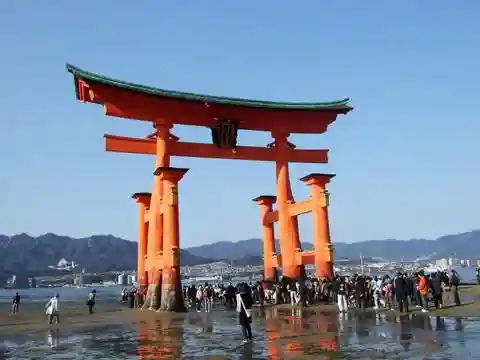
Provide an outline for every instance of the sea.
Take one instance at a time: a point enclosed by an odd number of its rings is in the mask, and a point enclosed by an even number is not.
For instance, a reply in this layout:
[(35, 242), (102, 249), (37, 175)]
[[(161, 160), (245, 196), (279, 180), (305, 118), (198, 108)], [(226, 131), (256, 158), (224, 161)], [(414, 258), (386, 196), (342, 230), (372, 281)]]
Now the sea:
[(460, 280), (464, 283), (472, 284), (476, 284), (477, 282), (477, 275), (476, 268), (472, 267), (463, 267), (457, 266), (459, 267), (453, 267), (452, 269), (456, 270), (459, 276)]
[[(320, 306), (314, 309), (285, 309), (273, 307), (254, 310), (252, 325), (254, 340), (244, 345), (234, 310), (227, 310), (218, 304), (211, 313), (199, 312), (191, 308), (188, 313), (172, 317), (166, 315), (127, 309), (122, 312), (129, 315), (122, 321), (120, 313), (101, 321), (94, 321), (96, 314), (82, 326), (45, 325), (39, 328), (25, 326), (18, 330), (0, 332), (0, 359), (170, 359), (273, 359), (395, 359), (426, 360), (457, 359), (480, 360), (480, 317), (445, 317), (414, 314), (401, 317), (388, 312), (378, 313), (373, 312), (340, 314), (334, 312), (322, 311)], [(90, 288), (39, 288), (20, 291), (22, 302), (43, 303), (57, 291), (62, 301), (62, 308), (76, 304), (83, 304)], [(96, 287), (99, 301), (118, 301), (122, 287)], [(0, 301), (4, 302), (4, 309), (10, 301), (16, 290), (0, 290)]]
[(118, 285), (106, 286), (96, 286), (94, 285), (90, 287), (46, 287), (30, 289), (0, 289), (0, 303), (10, 302), (17, 291), (21, 296), (22, 302), (47, 302), (50, 298), (58, 293), (62, 303), (71, 303), (73, 304), (82, 302), (83, 303), (91, 290), (95, 289), (99, 298), (110, 301), (118, 300), (121, 296), (121, 292), (124, 287)]

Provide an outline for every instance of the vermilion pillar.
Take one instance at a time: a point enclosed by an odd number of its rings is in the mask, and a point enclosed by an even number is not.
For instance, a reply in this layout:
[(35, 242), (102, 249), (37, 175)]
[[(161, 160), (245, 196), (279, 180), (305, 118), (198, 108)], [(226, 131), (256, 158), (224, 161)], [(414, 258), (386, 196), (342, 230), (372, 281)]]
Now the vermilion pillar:
[(137, 280), (138, 284), (143, 292), (144, 287), (148, 286), (147, 255), (148, 241), (148, 219), (145, 218), (145, 212), (150, 206), (151, 197), (151, 193), (143, 193), (136, 193), (131, 196), (137, 201), (138, 207), (138, 250), (137, 273)]
[(296, 262), (296, 252), (301, 249), (298, 230), (298, 223), (296, 219), (289, 214), (289, 204), (293, 202), (293, 197), (291, 189), (289, 176), (288, 155), (292, 149), (287, 140), (289, 133), (280, 131), (276, 131), (271, 133), (275, 141), (276, 159), (276, 179), (277, 183), (276, 190), (276, 201), (278, 214), (279, 232), (280, 243), (282, 259), (282, 271), (283, 275), (293, 279), (299, 278), (302, 274), (302, 269)]
[[(157, 263), (161, 259), (161, 255), (163, 250), (163, 230), (162, 211), (161, 206), (163, 194), (163, 185), (162, 181), (159, 177), (155, 177), (154, 182), (152, 195), (149, 225), (149, 255), (155, 258)], [(169, 148), (170, 140), (170, 130), (173, 125), (169, 123), (157, 122), (154, 125), (156, 132), (156, 154), (155, 167), (168, 167), (170, 164)], [(155, 264), (160, 266), (156, 266), (156, 269), (161, 269), (161, 264)]]
[(330, 235), (328, 211), (329, 201), (329, 195), (326, 186), (335, 175), (331, 174), (311, 174), (299, 179), (312, 187), (311, 191), (313, 206), (312, 212), (313, 218), (313, 231), (315, 251), (315, 256), (316, 276), (332, 279), (333, 275), (333, 247), (331, 241)]
[[(161, 288), (163, 261), (163, 250), (164, 246), (163, 239), (163, 218), (162, 220), (163, 182), (159, 177), (155, 177), (154, 182), (150, 207), (149, 216), (148, 243), (149, 285), (149, 289), (145, 306), (155, 310), (159, 308), (161, 299)], [(170, 130), (173, 125), (162, 120), (156, 120), (154, 124), (156, 131), (156, 158), (155, 162), (156, 168), (161, 167), (168, 167), (170, 162), (169, 146), (171, 141), (170, 138)]]
[(187, 311), (184, 302), (180, 274), (180, 246), (178, 196), (178, 183), (189, 169), (159, 167), (153, 174), (163, 182), (163, 236), (164, 240), (163, 259), (162, 287), (161, 306), (161, 310), (181, 312)]
[(257, 204), (260, 208), (260, 219), (262, 228), (263, 246), (264, 268), (264, 279), (270, 281), (277, 281), (277, 269), (273, 262), (273, 257), (276, 255), (275, 250), (274, 223), (266, 223), (266, 215), (273, 210), (273, 205), (276, 201), (276, 196), (264, 195), (253, 199)]

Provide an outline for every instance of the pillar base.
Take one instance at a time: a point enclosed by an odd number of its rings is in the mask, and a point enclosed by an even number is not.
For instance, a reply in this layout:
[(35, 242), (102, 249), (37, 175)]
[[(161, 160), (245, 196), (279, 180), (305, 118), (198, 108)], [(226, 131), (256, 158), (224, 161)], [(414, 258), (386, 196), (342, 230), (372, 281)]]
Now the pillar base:
[(180, 274), (180, 269), (177, 267), (170, 268), (165, 268), (163, 271), (162, 298), (160, 309), (161, 311), (176, 312), (180, 313), (183, 312), (188, 312), (188, 311), (185, 305), (181, 283)]
[(264, 268), (264, 279), (265, 281), (278, 282), (278, 277), (277, 268), (275, 267), (272, 267), (268, 268)]
[(143, 305), (143, 309), (147, 308), (150, 310), (156, 310), (160, 307), (161, 301), (162, 276), (162, 270), (153, 269), (150, 277), (153, 281), (148, 285), (146, 298)]
[(292, 280), (297, 280), (301, 278), (302, 276), (302, 266), (304, 265), (298, 266), (300, 265), (292, 265), (288, 266), (282, 267), (282, 276), (287, 277)]
[(333, 278), (333, 263), (331, 262), (322, 261), (315, 264), (316, 270), (316, 274), (317, 278), (327, 278), (328, 280), (332, 280)]

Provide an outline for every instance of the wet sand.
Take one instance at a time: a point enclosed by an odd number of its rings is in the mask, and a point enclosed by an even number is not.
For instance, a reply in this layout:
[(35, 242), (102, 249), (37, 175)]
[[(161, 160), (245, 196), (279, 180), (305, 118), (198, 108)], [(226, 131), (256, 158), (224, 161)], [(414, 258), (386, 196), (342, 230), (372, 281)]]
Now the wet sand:
[[(61, 304), (61, 325), (47, 325), (42, 304), (23, 304), (19, 315), (8, 315), (9, 306), (1, 306), (0, 314), (0, 358), (35, 359), (59, 358), (64, 359), (265, 359), (432, 359), (450, 358), (475, 359), (476, 354), (480, 354), (480, 320), (474, 318), (480, 309), (480, 302), (472, 300), (480, 293), (480, 287), (464, 287), (461, 291), (461, 297), (473, 299), (464, 306), (444, 309), (426, 314), (414, 312), (406, 316), (401, 316), (396, 312), (385, 311), (377, 312), (369, 310), (364, 313), (353, 311), (348, 314), (338, 314), (335, 306), (321, 305), (303, 309), (293, 309), (287, 305), (255, 309), (253, 323), (254, 343), (242, 345), (235, 311), (225, 311), (222, 306), (209, 313), (199, 313), (192, 311), (186, 314), (173, 314), (127, 309), (124, 305), (114, 301), (99, 303), (95, 314), (89, 315), (86, 306), (81, 304)], [(453, 318), (445, 317), (452, 314), (460, 316)]]
[[(429, 359), (447, 358), (476, 359), (468, 355), (480, 350), (480, 343), (477, 338), (480, 322), (468, 320), (413, 315), (401, 317), (389, 312), (379, 314), (373, 312), (342, 314), (318, 311), (314, 309), (283, 309), (274, 307), (255, 311), (253, 324), (254, 342), (243, 346), (234, 311), (215, 310), (211, 313), (168, 314), (136, 311), (118, 311), (114, 317), (104, 314), (95, 314), (96, 320), (90, 319), (79, 324), (73, 318), (59, 326), (24, 327), (21, 331), (0, 334), (0, 347), (3, 339), (5, 358), (26, 359), (44, 359), (57, 357), (63, 359), (270, 359), (425, 359), (427, 355), (439, 355)], [(85, 319), (86, 315), (78, 315)]]
[[(90, 315), (85, 305), (71, 303), (69, 304), (60, 304), (60, 327), (82, 326), (83, 325), (87, 326), (92, 323), (105, 323), (103, 324), (115, 323), (122, 324), (129, 316), (133, 316), (132, 312), (127, 310), (125, 306), (117, 302), (110, 302), (112, 303), (100, 304), (97, 306), (94, 314)], [(0, 309), (0, 337), (3, 332), (16, 332), (28, 330), (29, 331), (33, 330), (50, 328), (56, 324), (48, 325), (44, 304), (40, 303), (22, 303), (19, 314), (11, 314), (11, 306), (8, 304), (1, 304)]]
[[(100, 321), (120, 323), (123, 321), (129, 321), (139, 318), (141, 319), (145, 313), (155, 317), (166, 316), (173, 316), (172, 314), (160, 312), (142, 311), (139, 309), (128, 309), (125, 304), (114, 300), (104, 301), (106, 300), (97, 302), (95, 309), (95, 313), (93, 316), (89, 314), (86, 305), (76, 302), (60, 303), (61, 309), (61, 324), (79, 324), (83, 322)], [(36, 324), (46, 324), (46, 318), (43, 303), (32, 303), (26, 302), (21, 305), (20, 313), (15, 315), (10, 314), (11, 304), (5, 303), (0, 303), (0, 324), (13, 327), (18, 326), (32, 326)], [(460, 286), (460, 297), (462, 301), (462, 306), (456, 307), (451, 301), (446, 303), (443, 309), (435, 310), (430, 303), (430, 316), (475, 316), (480, 315), (480, 285)], [(325, 313), (334, 312), (338, 312), (336, 304), (315, 304), (307, 308), (317, 311)], [(265, 308), (275, 308), (281, 310), (292, 310), (291, 304), (281, 304), (279, 305), (266, 305)], [(420, 310), (410, 306), (410, 312), (420, 312)], [(382, 309), (378, 310), (367, 308), (366, 311), (387, 311)], [(401, 314), (393, 310), (394, 315), (399, 315)], [(0, 333), (5, 330), (0, 326)]]

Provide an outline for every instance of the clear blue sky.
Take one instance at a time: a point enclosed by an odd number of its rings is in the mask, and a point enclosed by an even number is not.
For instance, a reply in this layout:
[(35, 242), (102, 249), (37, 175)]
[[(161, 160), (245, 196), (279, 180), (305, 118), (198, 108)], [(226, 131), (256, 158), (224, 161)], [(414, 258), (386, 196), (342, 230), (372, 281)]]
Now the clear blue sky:
[[(154, 158), (147, 155), (126, 155), (104, 152), (103, 133), (142, 137), (153, 131), (148, 123), (104, 117), (102, 107), (76, 101), (72, 78), (65, 70), (65, 62), (108, 76), (169, 89), (269, 100), (306, 101), (328, 101), (350, 96), (356, 109), (347, 116), (340, 116), (325, 135), (294, 136), (292, 140), (300, 147), (330, 147), (330, 165), (291, 165), (292, 181), (296, 198), (303, 199), (309, 192), (297, 179), (311, 172), (334, 172), (338, 175), (330, 186), (332, 239), (350, 242), (369, 239), (431, 237), (479, 228), (480, 180), (479, 64), (480, 2), (474, 0), (457, 2), (437, 1), (195, 1), (18, 1), (0, 3), (0, 204), (0, 233), (10, 235), (22, 232), (38, 235), (49, 232), (78, 237), (109, 233), (135, 241), (136, 233), (136, 204), (128, 197), (134, 192), (151, 191)], [(221, 240), (237, 240), (260, 236), (258, 210), (251, 199), (261, 194), (274, 193), (274, 165), (266, 163), (175, 158), (172, 165), (192, 168), (181, 183), (181, 241), (184, 247)], [(186, 141), (210, 141), (207, 129), (179, 127), (174, 133)], [(271, 141), (269, 135), (247, 133), (240, 136), (242, 144), (264, 145)], [(312, 241), (310, 216), (300, 219), (303, 240)]]

